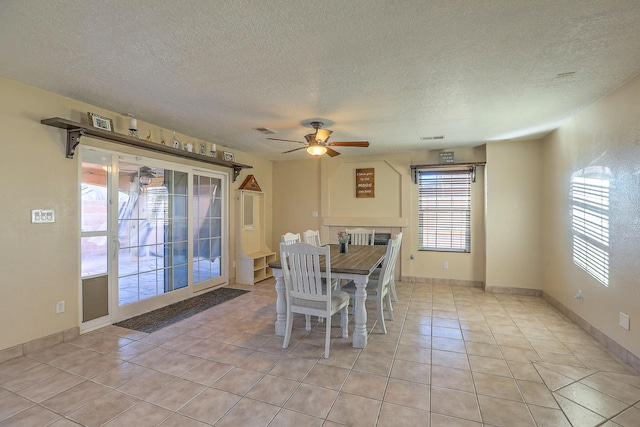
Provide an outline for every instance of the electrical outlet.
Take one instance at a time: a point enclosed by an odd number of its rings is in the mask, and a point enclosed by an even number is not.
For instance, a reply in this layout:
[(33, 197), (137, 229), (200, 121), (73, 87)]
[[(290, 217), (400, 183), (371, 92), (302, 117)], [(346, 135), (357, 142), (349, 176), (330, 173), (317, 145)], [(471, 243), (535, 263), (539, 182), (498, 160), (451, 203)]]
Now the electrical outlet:
[(619, 315), (619, 326), (626, 330), (630, 330), (630, 316), (624, 312), (620, 312)]
[(449, 264), (446, 260), (443, 264), (443, 269), (447, 269), (449, 268)]
[(318, 217), (318, 211), (313, 211), (312, 213), (312, 217)]
[(60, 314), (65, 312), (65, 301), (58, 301), (56, 305), (56, 314)]

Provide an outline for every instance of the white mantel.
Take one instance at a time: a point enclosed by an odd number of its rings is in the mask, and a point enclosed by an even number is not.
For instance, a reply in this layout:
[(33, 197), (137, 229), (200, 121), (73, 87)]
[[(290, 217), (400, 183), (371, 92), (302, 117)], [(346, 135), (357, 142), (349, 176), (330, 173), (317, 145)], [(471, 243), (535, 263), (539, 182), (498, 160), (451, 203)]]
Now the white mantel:
[(408, 222), (407, 218), (396, 217), (394, 218), (364, 217), (323, 217), (323, 225), (330, 227), (334, 226), (351, 227), (401, 227), (399, 228), (407, 227)]
[(407, 227), (407, 218), (387, 218), (365, 217), (325, 217), (323, 220), (323, 229), (328, 233), (329, 239), (329, 243), (338, 243), (337, 236), (338, 231), (344, 231), (348, 228), (353, 228), (362, 227), (371, 229), (375, 229), (376, 233), (388, 233), (392, 236), (403, 231), (403, 228)]

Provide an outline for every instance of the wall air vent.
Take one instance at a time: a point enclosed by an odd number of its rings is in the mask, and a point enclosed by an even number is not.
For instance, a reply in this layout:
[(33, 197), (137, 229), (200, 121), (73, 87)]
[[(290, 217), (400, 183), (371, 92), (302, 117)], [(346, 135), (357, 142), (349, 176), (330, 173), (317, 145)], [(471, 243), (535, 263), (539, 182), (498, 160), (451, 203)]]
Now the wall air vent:
[(442, 140), (446, 137), (444, 135), (440, 135), (438, 136), (434, 136), (420, 137), (420, 140), (424, 141), (433, 140)]
[(556, 78), (560, 79), (562, 78), (566, 78), (575, 76), (576, 72), (566, 72), (564, 73), (560, 73), (556, 75)]
[(263, 127), (254, 128), (254, 129), (262, 133), (267, 135), (276, 134), (276, 132), (270, 129)]

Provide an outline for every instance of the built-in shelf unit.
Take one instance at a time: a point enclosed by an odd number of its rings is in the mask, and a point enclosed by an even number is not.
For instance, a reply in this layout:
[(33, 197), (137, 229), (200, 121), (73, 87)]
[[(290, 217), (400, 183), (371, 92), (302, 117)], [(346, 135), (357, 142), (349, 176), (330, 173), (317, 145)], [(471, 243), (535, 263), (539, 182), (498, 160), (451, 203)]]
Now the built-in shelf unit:
[(67, 131), (66, 149), (66, 158), (73, 158), (75, 153), (75, 149), (84, 135), (99, 139), (171, 155), (216, 165), (233, 169), (233, 182), (244, 168), (252, 168), (252, 166), (242, 164), (228, 161), (175, 148), (157, 143), (102, 129), (58, 117), (40, 120), (42, 124), (63, 129)]
[(236, 195), (236, 210), (241, 231), (237, 234), (236, 283), (247, 284), (253, 284), (274, 276), (268, 264), (276, 261), (276, 254), (265, 245), (264, 195), (261, 191), (237, 190)]

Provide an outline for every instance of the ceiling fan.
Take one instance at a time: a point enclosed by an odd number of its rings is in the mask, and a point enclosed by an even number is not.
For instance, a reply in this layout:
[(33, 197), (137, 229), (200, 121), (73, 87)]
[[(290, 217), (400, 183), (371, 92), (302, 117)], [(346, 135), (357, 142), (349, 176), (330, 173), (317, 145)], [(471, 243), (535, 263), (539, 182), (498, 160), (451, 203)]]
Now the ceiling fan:
[(317, 121), (310, 122), (311, 127), (315, 129), (315, 133), (305, 135), (306, 142), (305, 142), (274, 138), (266, 138), (272, 140), (291, 142), (296, 142), (305, 146), (283, 152), (283, 154), (303, 149), (306, 149), (308, 153), (317, 156), (328, 154), (331, 158), (341, 154), (329, 147), (334, 146), (338, 146), (361, 147), (365, 148), (369, 146), (369, 141), (337, 142), (328, 142), (328, 140), (333, 131), (326, 129), (322, 129), (324, 123)]

